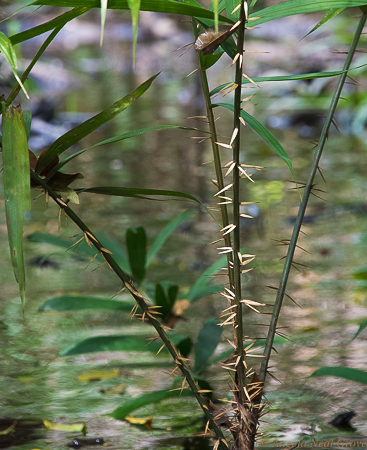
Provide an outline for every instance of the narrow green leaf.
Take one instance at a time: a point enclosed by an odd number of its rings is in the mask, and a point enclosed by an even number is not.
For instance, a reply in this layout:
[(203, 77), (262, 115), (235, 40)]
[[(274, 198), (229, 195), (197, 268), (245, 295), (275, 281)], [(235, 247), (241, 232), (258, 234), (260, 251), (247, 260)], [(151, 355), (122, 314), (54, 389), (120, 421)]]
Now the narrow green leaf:
[(162, 318), (165, 319), (170, 315), (178, 294), (178, 285), (172, 283), (168, 281), (163, 281), (156, 284), (154, 296), (154, 303), (156, 306), (160, 306), (159, 310), (158, 310), (161, 315), (162, 313)]
[(146, 239), (146, 235), (145, 231), (143, 227), (136, 227), (127, 229), (126, 234), (126, 243), (131, 271), (136, 283), (140, 285), (143, 281), (145, 277), (146, 265), (147, 244)]
[(8, 238), (12, 263), (15, 277), (19, 285), (19, 290), (23, 308), (25, 301), (25, 291), (26, 283), (22, 240), (24, 216), (25, 212), (30, 209), (30, 172), (28, 146), (25, 126), (22, 111), (20, 106), (14, 107), (8, 107), (3, 101), (2, 106), (2, 146), (3, 168), (3, 176), (6, 218), (7, 222)]
[(365, 0), (290, 0), (259, 10), (252, 14), (250, 14), (250, 17), (261, 17), (258, 19), (251, 21), (251, 26), (255, 26), (272, 20), (293, 15), (326, 10), (360, 6), (366, 4)]
[(232, 14), (232, 13), (236, 7), (240, 4), (240, 1), (238, 0), (225, 0), (225, 7), (227, 15), (230, 18), (234, 21), (236, 22), (239, 20), (240, 12), (240, 8), (236, 8), (238, 9)]
[(164, 390), (154, 391), (147, 394), (144, 394), (136, 398), (130, 400), (126, 402), (120, 407), (116, 409), (108, 415), (118, 420), (125, 420), (126, 417), (134, 411), (140, 408), (148, 405), (154, 403), (160, 402), (164, 400), (175, 398), (180, 398), (184, 397), (193, 396), (192, 390), (187, 389), (181, 390), (173, 390), (175, 391)]
[(315, 31), (323, 25), (334, 17), (336, 16), (344, 10), (346, 8), (341, 8), (337, 9), (333, 9), (329, 10), (321, 20), (313, 27), (311, 31), (304, 36), (303, 39)]
[(53, 19), (35, 27), (25, 31), (16, 34), (9, 37), (9, 38), (13, 46), (20, 43), (33, 38), (56, 28), (61, 27), (73, 19), (85, 13), (91, 9), (91, 7), (84, 7), (80, 6), (82, 7), (77, 7)]
[(201, 64), (202, 70), (205, 71), (207, 70), (215, 64), (220, 58), (223, 54), (224, 53), (222, 50), (221, 52), (212, 54), (211, 55), (201, 56), (200, 54)]
[(212, 277), (215, 273), (219, 272), (220, 269), (226, 265), (227, 259), (226, 257), (222, 257), (208, 268), (197, 280), (191, 288), (185, 298), (191, 302), (194, 302), (201, 298), (209, 293), (213, 293), (218, 292), (222, 289), (221, 286), (215, 285), (208, 285), (209, 281), (211, 281)]
[(136, 303), (131, 301), (120, 301), (101, 298), (82, 296), (60, 296), (47, 300), (44, 304), (39, 307), (38, 311), (43, 312), (58, 311), (58, 312), (89, 309), (97, 309), (114, 310), (130, 312)]
[[(287, 154), (281, 145), (268, 129), (266, 128), (252, 116), (245, 111), (241, 110), (241, 117), (250, 125), (253, 130), (257, 132), (262, 139), (285, 161), (291, 172), (293, 176), (294, 176), (291, 162)], [(233, 105), (224, 103), (219, 103), (211, 106), (221, 106), (233, 112), (234, 110)]]
[(136, 62), (136, 50), (137, 42), (138, 24), (140, 8), (140, 0), (127, 0), (129, 8), (130, 8), (132, 20), (133, 34), (133, 65), (135, 68)]
[(100, 46), (104, 45), (103, 44), (103, 40), (105, 24), (107, 11), (108, 0), (100, 0), (101, 18), (101, 27)]
[(209, 359), (214, 352), (221, 339), (222, 333), (222, 327), (219, 326), (219, 321), (214, 318), (210, 318), (204, 325), (200, 331), (195, 346), (195, 370), (199, 373), (207, 368)]
[(69, 131), (56, 140), (43, 155), (37, 167), (37, 172), (41, 173), (44, 168), (56, 157), (93, 131), (119, 114), (144, 93), (151, 85), (153, 81), (158, 75), (158, 73), (150, 78), (129, 94), (116, 102), (112, 105), (100, 113)]
[(337, 366), (333, 367), (323, 367), (317, 370), (311, 374), (312, 377), (317, 376), (334, 376), (339, 378), (343, 378), (348, 380), (357, 382), (367, 384), (367, 372), (357, 369), (356, 369)]
[(24, 86), (16, 72), (17, 64), (17, 60), (15, 51), (12, 44), (10, 40), (4, 33), (0, 31), (0, 51), (4, 56), (7, 61), (11, 67), (14, 76), (21, 87), (28, 100), (29, 98), (28, 94), (24, 87)]
[[(211, 11), (201, 7), (170, 0), (141, 0), (140, 10), (145, 11), (151, 11), (163, 13), (185, 15), (193, 17), (208, 18), (214, 20), (216, 15)], [(100, 0), (37, 0), (30, 4), (33, 5), (50, 5), (64, 7), (78, 7), (96, 8), (100, 7)], [(109, 0), (108, 5), (108, 9), (118, 9), (125, 10), (129, 9), (128, 0)], [(220, 21), (228, 23), (232, 23), (231, 20), (224, 16), (219, 16)]]
[(184, 222), (187, 221), (190, 216), (192, 216), (195, 211), (191, 210), (187, 210), (182, 213), (166, 225), (166, 227), (162, 230), (153, 243), (149, 251), (148, 250), (146, 265), (148, 267), (154, 259), (156, 255), (166, 241), (176, 228)]
[(165, 196), (181, 198), (192, 200), (196, 202), (201, 203), (198, 199), (188, 194), (182, 192), (176, 191), (172, 191), (156, 189), (124, 188), (126, 187), (95, 187), (91, 188), (75, 189), (78, 194), (83, 192), (114, 196), (129, 197), (145, 199), (153, 199), (149, 197)]
[[(282, 76), (260, 77), (255, 77), (251, 79), (257, 83), (265, 82), (282, 81), (292, 81), (313, 79), (322, 78), (332, 77), (341, 75), (345, 71), (336, 71), (334, 72), (327, 72), (313, 73), (290, 75)], [(226, 83), (213, 89), (210, 93), (211, 97), (212, 96), (227, 88), (232, 87), (234, 83)], [(242, 82), (242, 84), (247, 84), (251, 82), (245, 79)]]
[(27, 140), (28, 141), (29, 139), (31, 128), (32, 115), (31, 111), (27, 110), (23, 110), (23, 115), (25, 127), (26, 134)]
[(352, 340), (353, 340), (358, 337), (358, 336), (367, 326), (367, 320), (366, 320), (364, 321), (360, 324), (360, 325), (358, 330), (354, 336)]

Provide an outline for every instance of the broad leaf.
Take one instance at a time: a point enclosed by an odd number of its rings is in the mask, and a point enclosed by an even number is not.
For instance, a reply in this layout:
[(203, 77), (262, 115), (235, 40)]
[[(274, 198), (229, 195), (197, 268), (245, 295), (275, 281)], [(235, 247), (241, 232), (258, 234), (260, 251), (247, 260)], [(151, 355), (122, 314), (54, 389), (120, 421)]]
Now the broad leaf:
[(195, 212), (191, 210), (187, 210), (182, 213), (170, 222), (166, 226), (160, 233), (154, 241), (147, 255), (146, 266), (148, 267), (154, 259), (156, 255), (166, 241), (176, 228), (188, 219)]
[(2, 147), (3, 169), (3, 176), (5, 204), (5, 210), (7, 223), (8, 239), (10, 248), (11, 260), (15, 276), (18, 283), (23, 309), (25, 300), (25, 272), (22, 239), (23, 233), (24, 213), (30, 209), (30, 171), (28, 147), (26, 132), (22, 111), (20, 106), (14, 107), (7, 107), (4, 101), (2, 104)]
[(56, 157), (96, 129), (119, 114), (138, 98), (149, 88), (153, 81), (158, 75), (157, 74), (150, 78), (129, 94), (116, 102), (112, 105), (100, 113), (69, 131), (56, 140), (40, 158), (37, 168), (37, 173), (41, 173), (44, 168)]
[(207, 368), (209, 359), (214, 352), (221, 339), (222, 332), (223, 328), (219, 326), (220, 321), (214, 318), (210, 318), (204, 325), (200, 331), (195, 346), (195, 370), (199, 373)]
[(313, 376), (333, 376), (365, 384), (367, 384), (367, 372), (357, 369), (342, 367), (334, 366), (336, 367), (323, 367), (317, 370), (310, 375)]
[(126, 402), (120, 407), (116, 409), (108, 415), (118, 420), (123, 420), (132, 412), (140, 408), (148, 405), (154, 403), (173, 398), (180, 398), (184, 397), (193, 396), (192, 390), (186, 389), (181, 390), (179, 389), (174, 391), (164, 390), (154, 391), (147, 394), (144, 394), (136, 398), (130, 400)]
[(146, 235), (145, 231), (143, 227), (136, 227), (127, 229), (126, 234), (126, 243), (131, 271), (136, 283), (140, 285), (143, 281), (145, 277), (146, 265), (146, 247), (147, 249)]
[[(287, 154), (281, 145), (271, 132), (252, 116), (243, 110), (241, 110), (241, 116), (247, 124), (249, 124), (269, 146), (283, 159), (289, 168), (293, 176), (292, 164)], [(224, 103), (219, 103), (211, 106), (221, 106), (228, 109), (233, 112), (234, 110), (233, 105)]]
[(94, 297), (80, 296), (60, 296), (48, 300), (39, 308), (38, 312), (45, 312), (56, 311), (61, 312), (66, 311), (90, 309), (96, 309), (115, 310), (129, 312), (133, 309), (136, 303), (131, 301), (120, 301)]

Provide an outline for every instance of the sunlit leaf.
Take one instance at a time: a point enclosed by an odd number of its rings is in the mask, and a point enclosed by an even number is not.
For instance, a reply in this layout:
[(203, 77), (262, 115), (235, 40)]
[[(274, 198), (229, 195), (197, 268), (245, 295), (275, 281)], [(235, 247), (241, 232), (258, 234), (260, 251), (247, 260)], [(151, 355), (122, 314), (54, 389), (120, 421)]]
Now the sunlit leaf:
[(0, 51), (3, 55), (11, 67), (13, 72), (14, 76), (21, 87), (25, 95), (29, 99), (28, 93), (26, 91), (23, 84), (20, 79), (16, 72), (17, 64), (17, 60), (15, 51), (12, 44), (10, 40), (4, 33), (0, 31)]
[(3, 169), (3, 176), (6, 218), (7, 222), (8, 238), (10, 248), (11, 260), (15, 276), (18, 283), (23, 309), (25, 300), (25, 272), (22, 240), (23, 232), (24, 215), (27, 210), (30, 210), (30, 171), (28, 146), (25, 126), (22, 111), (20, 106), (14, 107), (7, 107), (4, 101), (2, 104), (2, 147)]
[[(245, 121), (246, 123), (250, 125), (253, 130), (258, 133), (261, 138), (284, 160), (293, 175), (292, 163), (287, 154), (281, 145), (271, 132), (252, 116), (245, 111), (241, 109), (241, 116)], [(221, 106), (233, 112), (234, 109), (233, 105), (225, 103), (219, 103), (212, 106)]]
[(343, 378), (348, 380), (357, 382), (367, 384), (367, 372), (358, 369), (343, 367), (336, 366), (334, 367), (322, 367), (311, 374), (311, 376), (334, 376), (339, 378)]
[(47, 420), (43, 420), (45, 427), (51, 430), (66, 432), (85, 432), (86, 430), (86, 423), (67, 424), (63, 424), (53, 423)]
[(197, 341), (195, 345), (195, 370), (199, 373), (207, 368), (208, 362), (209, 359), (215, 350), (221, 339), (223, 327), (217, 325), (221, 322), (214, 318), (210, 318), (204, 325), (201, 329), (198, 336)]
[(145, 278), (146, 264), (147, 248), (146, 235), (145, 231), (143, 227), (136, 227), (127, 229), (126, 234), (126, 243), (131, 271), (132, 274), (137, 284), (141, 284)]
[(118, 369), (112, 369), (110, 370), (104, 370), (94, 371), (80, 375), (78, 376), (78, 380), (82, 382), (86, 382), (104, 380), (115, 378), (120, 376), (120, 370)]
[(136, 60), (136, 51), (137, 41), (138, 25), (140, 6), (141, 1), (139, 0), (127, 0), (129, 8), (130, 8), (132, 20), (133, 34), (133, 65), (135, 68)]
[(175, 391), (164, 390), (154, 391), (147, 394), (144, 394), (136, 398), (130, 400), (126, 402), (120, 407), (116, 409), (108, 415), (118, 420), (125, 420), (127, 415), (136, 410), (147, 405), (169, 399), (174, 398), (180, 398), (184, 397), (193, 396), (192, 391), (188, 389), (181, 390), (173, 390)]
[(336, 16), (344, 10), (346, 8), (340, 8), (338, 9), (332, 9), (328, 11), (325, 15), (312, 29), (312, 30), (305, 35), (304, 38), (308, 36), (334, 17)]
[(345, 8), (350, 7), (365, 5), (365, 0), (289, 0), (278, 4), (259, 10), (254, 13), (250, 14), (250, 17), (259, 17), (258, 19), (251, 21), (251, 26), (255, 26), (259, 24), (264, 23), (276, 19), (293, 15), (333, 9)]
[(112, 310), (130, 312), (135, 305), (135, 302), (129, 301), (125, 301), (111, 300), (102, 298), (82, 296), (60, 296), (47, 300), (44, 304), (39, 307), (39, 312), (45, 312), (56, 311), (61, 312), (66, 311), (90, 309), (97, 309)]
[(187, 210), (182, 213), (176, 217), (166, 225), (154, 241), (147, 255), (146, 266), (148, 267), (154, 259), (156, 255), (166, 241), (176, 228), (182, 224), (183, 222), (187, 221), (190, 216), (192, 216), (195, 211), (191, 210)]
[(127, 421), (131, 424), (134, 425), (145, 426), (147, 429), (152, 430), (153, 430), (152, 423), (153, 417), (152, 415), (146, 418), (135, 418), (131, 416), (126, 416), (125, 419)]
[(100, 113), (72, 129), (57, 139), (40, 158), (37, 168), (37, 173), (41, 173), (44, 168), (56, 157), (96, 129), (105, 123), (109, 121), (119, 114), (138, 98), (149, 88), (153, 81), (158, 75), (158, 73), (150, 78), (129, 94), (113, 104)]

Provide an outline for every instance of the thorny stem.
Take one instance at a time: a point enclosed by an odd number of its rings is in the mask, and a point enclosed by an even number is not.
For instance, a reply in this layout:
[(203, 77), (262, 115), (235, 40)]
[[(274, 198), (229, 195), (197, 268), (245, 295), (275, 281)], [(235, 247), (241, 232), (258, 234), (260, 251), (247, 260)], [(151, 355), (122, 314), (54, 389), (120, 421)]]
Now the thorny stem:
[[(211, 142), (217, 183), (218, 183), (218, 191), (222, 190), (225, 186), (222, 171), (221, 159), (218, 146), (216, 142), (218, 141), (214, 116), (210, 98), (210, 92), (206, 72), (202, 67), (202, 58), (199, 54), (198, 61), (199, 59), (199, 69), (205, 102), (207, 115), (209, 124)], [(232, 263), (233, 260), (232, 253), (227, 253), (227, 261), (229, 281), (230, 286), (233, 286), (234, 282)], [(228, 212), (226, 203), (220, 205), (223, 228), (229, 226)], [(224, 236), (224, 245), (227, 247), (232, 247), (230, 234), (229, 233)], [(195, 39), (199, 36), (194, 21), (193, 26)]]
[(244, 390), (245, 388), (245, 363), (244, 365), (245, 354), (243, 346), (243, 310), (241, 300), (241, 262), (239, 256), (241, 251), (240, 234), (240, 174), (239, 170), (240, 160), (240, 126), (242, 74), (243, 70), (243, 55), (245, 24), (245, 1), (241, 1), (240, 18), (241, 23), (238, 28), (237, 49), (238, 56), (236, 63), (235, 83), (237, 86), (235, 90), (234, 103), (234, 130), (238, 130), (236, 137), (233, 143), (233, 160), (235, 164), (233, 171), (233, 224), (235, 225), (233, 242), (234, 266), (234, 291), (235, 297), (231, 304), (236, 306), (236, 315), (234, 321), (234, 328), (236, 353), (240, 358), (237, 365), (236, 370), (238, 389), (238, 398), (241, 405), (245, 404), (246, 398)]
[(357, 28), (343, 68), (343, 73), (340, 77), (336, 90), (333, 96), (327, 117), (315, 153), (313, 162), (305, 188), (302, 200), (292, 234), (286, 258), (282, 276), (275, 303), (270, 323), (264, 351), (264, 357), (261, 365), (259, 378), (261, 382), (265, 381), (270, 357), (276, 330), (277, 323), (285, 292), (287, 282), (297, 241), (307, 205), (310, 196), (314, 178), (318, 169), (319, 163), (328, 134), (329, 129), (345, 82), (356, 48), (359, 39), (366, 21), (366, 15), (363, 13)]
[(221, 430), (214, 420), (202, 396), (199, 392), (194, 380), (189, 370), (186, 365), (184, 358), (179, 354), (170, 340), (159, 321), (155, 318), (145, 298), (134, 288), (131, 278), (123, 271), (110, 253), (106, 252), (102, 245), (87, 226), (72, 209), (67, 206), (47, 183), (34, 172), (31, 171), (31, 178), (48, 193), (57, 204), (81, 230), (84, 234), (87, 233), (88, 239), (102, 255), (109, 266), (115, 273), (130, 293), (142, 310), (145, 316), (153, 326), (162, 340), (177, 365), (181, 371), (203, 411), (208, 421), (218, 440), (221, 440), (219, 448), (228, 450), (228, 447), (224, 444), (225, 440)]

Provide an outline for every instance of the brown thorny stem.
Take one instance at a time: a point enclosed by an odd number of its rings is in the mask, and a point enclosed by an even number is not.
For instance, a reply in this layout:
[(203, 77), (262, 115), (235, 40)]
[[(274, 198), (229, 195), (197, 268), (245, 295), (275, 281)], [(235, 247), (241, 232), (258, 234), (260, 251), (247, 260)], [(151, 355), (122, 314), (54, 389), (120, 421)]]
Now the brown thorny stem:
[(358, 41), (366, 21), (366, 15), (363, 13), (357, 28), (343, 68), (343, 73), (340, 78), (330, 106), (329, 110), (320, 138), (319, 143), (316, 149), (312, 166), (309, 175), (300, 207), (298, 213), (289, 246), (283, 271), (281, 282), (278, 290), (270, 323), (261, 366), (259, 376), (261, 383), (265, 382), (270, 357), (274, 339), (276, 332), (277, 323), (285, 292), (287, 282), (297, 241), (304, 216), (313, 185), (313, 181), (319, 166), (319, 163), (332, 121), (348, 71), (354, 55)]
[(87, 241), (92, 244), (103, 257), (108, 265), (115, 273), (143, 311), (143, 320), (145, 316), (153, 326), (185, 378), (204, 413), (211, 427), (220, 443), (219, 449), (227, 449), (222, 431), (216, 423), (202, 396), (199, 392), (194, 380), (185, 362), (185, 358), (182, 357), (173, 345), (159, 321), (154, 316), (158, 312), (147, 304), (147, 299), (135, 289), (130, 278), (120, 267), (115, 260), (110, 252), (106, 250), (83, 221), (79, 217), (48, 185), (43, 179), (38, 176), (35, 172), (31, 171), (31, 178), (48, 193), (57, 204), (80, 229), (83, 233)]

